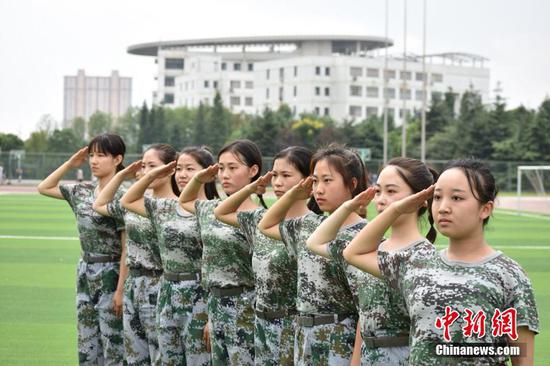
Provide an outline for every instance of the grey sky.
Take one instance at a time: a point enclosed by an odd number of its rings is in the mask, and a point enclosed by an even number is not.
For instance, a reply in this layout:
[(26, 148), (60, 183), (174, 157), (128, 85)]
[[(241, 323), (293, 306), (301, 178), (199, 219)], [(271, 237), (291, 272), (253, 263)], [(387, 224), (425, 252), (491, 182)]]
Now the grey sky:
[[(63, 76), (75, 74), (80, 67), (89, 75), (107, 75), (117, 68), (123, 76), (133, 77), (133, 105), (140, 105), (145, 99), (150, 104), (155, 68), (153, 58), (126, 54), (126, 48), (131, 44), (162, 40), (233, 36), (300, 34), (329, 34), (384, 35), (384, 0), (343, 0), (337, 1), (315, 0), (274, 1), (256, 0), (211, 1), (163, 0), (152, 1), (128, 0), (61, 1), (0, 0), (0, 132), (12, 132), (26, 138), (43, 114), (50, 114), (59, 122), (63, 116)], [(535, 109), (550, 92), (550, 50), (548, 46), (550, 2), (542, 0), (513, 1), (509, 0), (428, 0), (428, 53), (458, 51), (480, 54), (489, 58), (492, 89), (500, 80), (510, 107), (523, 104)], [(422, 0), (408, 0), (408, 49), (420, 55), (422, 48)], [(390, 0), (389, 37), (396, 41), (391, 53), (401, 52), (403, 36), (403, 0)]]

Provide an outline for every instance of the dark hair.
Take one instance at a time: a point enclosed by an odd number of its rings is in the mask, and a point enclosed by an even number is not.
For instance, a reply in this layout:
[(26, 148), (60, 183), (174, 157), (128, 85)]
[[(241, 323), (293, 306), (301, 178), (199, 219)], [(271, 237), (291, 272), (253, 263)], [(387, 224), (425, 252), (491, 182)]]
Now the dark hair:
[[(88, 152), (97, 151), (104, 154), (109, 154), (115, 157), (121, 155), (123, 159), (127, 148), (121, 136), (114, 134), (109, 133), (105, 133), (95, 137), (89, 142), (88, 147)], [(116, 173), (124, 169), (124, 166), (122, 162), (116, 166)]]
[[(472, 159), (456, 159), (448, 162), (443, 168), (441, 173), (447, 170), (455, 168), (462, 170), (468, 181), (470, 189), (475, 199), (481, 204), (485, 204), (496, 199), (498, 192), (498, 188), (494, 177), (489, 169), (485, 164), (478, 160)], [(489, 222), (489, 216), (483, 220), (483, 227)]]
[[(342, 145), (336, 144), (331, 144), (327, 147), (319, 150), (313, 155), (310, 165), (310, 173), (313, 174), (316, 164), (322, 160), (326, 160), (343, 178), (344, 183), (350, 191), (353, 197), (366, 189), (368, 184), (368, 180), (365, 167), (363, 162), (357, 153), (349, 149)], [(353, 185), (353, 178), (355, 178), (357, 182), (355, 188)]]
[[(434, 184), (438, 177), (438, 173), (433, 169), (429, 167), (420, 160), (403, 157), (397, 157), (390, 160), (385, 166), (394, 166), (398, 174), (412, 190), (415, 193), (419, 192), (429, 187)], [(420, 217), (427, 211), (430, 228), (425, 237), (431, 242), (434, 242), (437, 236), (437, 232), (434, 227), (434, 221), (431, 208), (432, 202), (431, 198), (428, 202), (428, 207), (421, 207), (416, 214)]]
[[(217, 156), (218, 160), (223, 153), (229, 152), (236, 156), (242, 163), (246, 165), (250, 168), (257, 164), (258, 167), (258, 171), (254, 177), (252, 177), (251, 181), (254, 181), (260, 177), (262, 173), (262, 156), (260, 150), (257, 145), (253, 142), (247, 139), (240, 139), (229, 143), (222, 147)], [(264, 201), (262, 195), (258, 195), (260, 202), (264, 208), (268, 208)]]
[[(180, 152), (180, 156), (184, 154), (191, 156), (202, 168), (206, 168), (216, 163), (210, 150), (205, 146), (197, 147), (199, 146), (193, 146), (185, 148)], [(205, 195), (210, 200), (215, 198), (219, 198), (215, 182), (209, 182), (204, 185)]]
[[(178, 155), (177, 151), (171, 145), (163, 143), (155, 144), (149, 146), (144, 152), (151, 150), (155, 150), (158, 154), (159, 159), (165, 164), (167, 164), (177, 159)], [(175, 195), (179, 196), (181, 192), (180, 191), (175, 178), (175, 174), (172, 174), (170, 181), (172, 190)]]
[[(274, 157), (273, 162), (278, 159), (285, 159), (297, 169), (301, 174), (303, 178), (309, 177), (310, 173), (310, 166), (311, 160), (313, 153), (308, 149), (304, 147), (298, 146), (292, 146), (284, 149), (277, 153)], [(322, 212), (314, 198), (310, 198), (307, 203), (307, 207), (312, 211), (318, 214), (322, 214)]]

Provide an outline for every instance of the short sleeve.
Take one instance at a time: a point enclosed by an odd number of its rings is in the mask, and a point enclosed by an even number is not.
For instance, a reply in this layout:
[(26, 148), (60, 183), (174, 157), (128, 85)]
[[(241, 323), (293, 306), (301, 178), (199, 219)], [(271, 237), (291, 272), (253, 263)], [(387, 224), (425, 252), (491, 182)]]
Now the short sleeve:
[(514, 308), (517, 312), (517, 326), (526, 326), (531, 331), (535, 333), (539, 333), (539, 319), (534, 293), (531, 282), (521, 267), (517, 265), (508, 267), (514, 270), (512, 274), (512, 290), (509, 299), (510, 301), (506, 308)]
[(220, 200), (217, 199), (213, 200), (196, 200), (195, 203), (195, 213), (197, 217), (205, 215), (208, 211), (210, 209), (214, 209), (217, 205), (219, 201)]
[(329, 242), (327, 247), (329, 255), (333, 261), (337, 264), (338, 267), (345, 269), (348, 265), (343, 256), (343, 252), (346, 247), (346, 241), (338, 239), (336, 239), (330, 242)]
[(114, 199), (107, 204), (107, 210), (110, 216), (116, 220), (124, 220), (125, 209), (124, 209), (121, 204), (119, 199)]
[(156, 218), (158, 214), (158, 199), (148, 196), (144, 196), (144, 205), (147, 216), (151, 221), (154, 226), (156, 222)]
[(378, 264), (381, 275), (386, 279), (391, 287), (398, 290), (399, 282), (400, 272), (402, 265), (405, 260), (405, 256), (403, 255), (403, 251), (388, 252), (384, 250), (379, 247), (377, 256), (378, 260)]
[(245, 236), (247, 241), (249, 244), (252, 252), (252, 249), (254, 240), (254, 236), (257, 229), (257, 225), (261, 216), (261, 209), (255, 209), (257, 210), (246, 211), (242, 211), (237, 213), (237, 219), (241, 229)]
[(75, 192), (77, 188), (77, 184), (63, 184), (59, 186), (60, 191), (64, 199), (68, 202), (70, 206), (73, 211), (75, 210), (75, 205), (74, 200)]
[(283, 220), (279, 225), (279, 227), (281, 238), (287, 249), (290, 255), (296, 257), (298, 250), (298, 243), (300, 239), (300, 234), (302, 230), (305, 215), (301, 217), (299, 217), (287, 220)]

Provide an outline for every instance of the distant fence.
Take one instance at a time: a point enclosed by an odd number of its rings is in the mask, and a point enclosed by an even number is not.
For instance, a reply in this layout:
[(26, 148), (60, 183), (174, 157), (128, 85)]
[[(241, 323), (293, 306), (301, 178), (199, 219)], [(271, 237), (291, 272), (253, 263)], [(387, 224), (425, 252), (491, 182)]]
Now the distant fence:
[[(0, 163), (4, 169), (4, 179), (12, 180), (16, 180), (20, 172), (23, 179), (42, 179), (71, 157), (72, 153), (26, 153), (22, 156), (8, 152), (0, 152)], [(520, 165), (549, 165), (549, 162), (486, 161), (496, 178), (501, 191), (516, 191), (517, 167)], [(382, 165), (382, 160), (373, 159), (365, 162), (370, 174), (376, 174)], [(429, 160), (428, 163), (437, 170), (440, 170), (446, 162), (441, 160)], [(126, 154), (125, 161), (126, 165), (140, 158), (140, 154)], [(266, 171), (272, 167), (272, 157), (264, 157), (263, 162), (263, 170)], [(89, 179), (91, 176), (89, 165), (85, 164), (82, 167), (85, 179)], [(530, 184), (524, 184), (524, 192), (534, 191)], [(70, 179), (76, 179), (76, 169), (65, 178)], [(545, 186), (548, 188), (546, 192), (550, 191), (550, 179), (545, 179)]]

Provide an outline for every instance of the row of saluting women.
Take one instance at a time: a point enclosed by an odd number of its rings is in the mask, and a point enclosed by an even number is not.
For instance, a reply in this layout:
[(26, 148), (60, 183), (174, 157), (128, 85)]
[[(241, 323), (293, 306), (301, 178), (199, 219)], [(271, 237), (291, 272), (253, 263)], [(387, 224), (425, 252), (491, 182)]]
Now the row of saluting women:
[[(439, 174), (419, 160), (394, 157), (381, 170), (375, 184), (369, 188), (365, 167), (356, 153), (336, 144), (313, 153), (302, 147), (287, 147), (274, 157), (272, 169), (262, 177), (262, 157), (259, 148), (250, 140), (235, 140), (218, 151), (217, 162), (205, 147), (189, 147), (180, 152), (166, 144), (151, 145), (140, 160), (124, 167), (125, 144), (119, 136), (106, 133), (95, 138), (39, 184), (39, 193), (68, 201), (76, 216), (82, 252), (77, 271), (78, 352), (80, 364), (247, 365), (369, 365), (504, 364), (509, 357), (494, 354), (481, 357), (442, 356), (436, 349), (447, 344), (522, 345), (522, 356), (512, 358), (513, 365), (533, 362), (534, 336), (538, 331), (538, 316), (531, 284), (521, 266), (486, 242), (483, 231), (493, 211), (497, 192), (494, 178), (486, 166), (475, 160), (450, 161)], [(81, 166), (88, 159), (95, 181), (60, 185), (61, 179), (72, 169)], [(268, 209), (262, 196), (270, 182), (278, 200)], [(450, 242), (444, 250), (435, 250), (436, 228)], [(365, 219), (366, 207), (373, 200), (378, 214), (370, 223)], [(427, 216), (429, 232), (424, 237), (419, 228)], [(222, 201), (216, 189), (217, 178), (226, 197)], [(127, 189), (122, 182), (137, 178)]]

